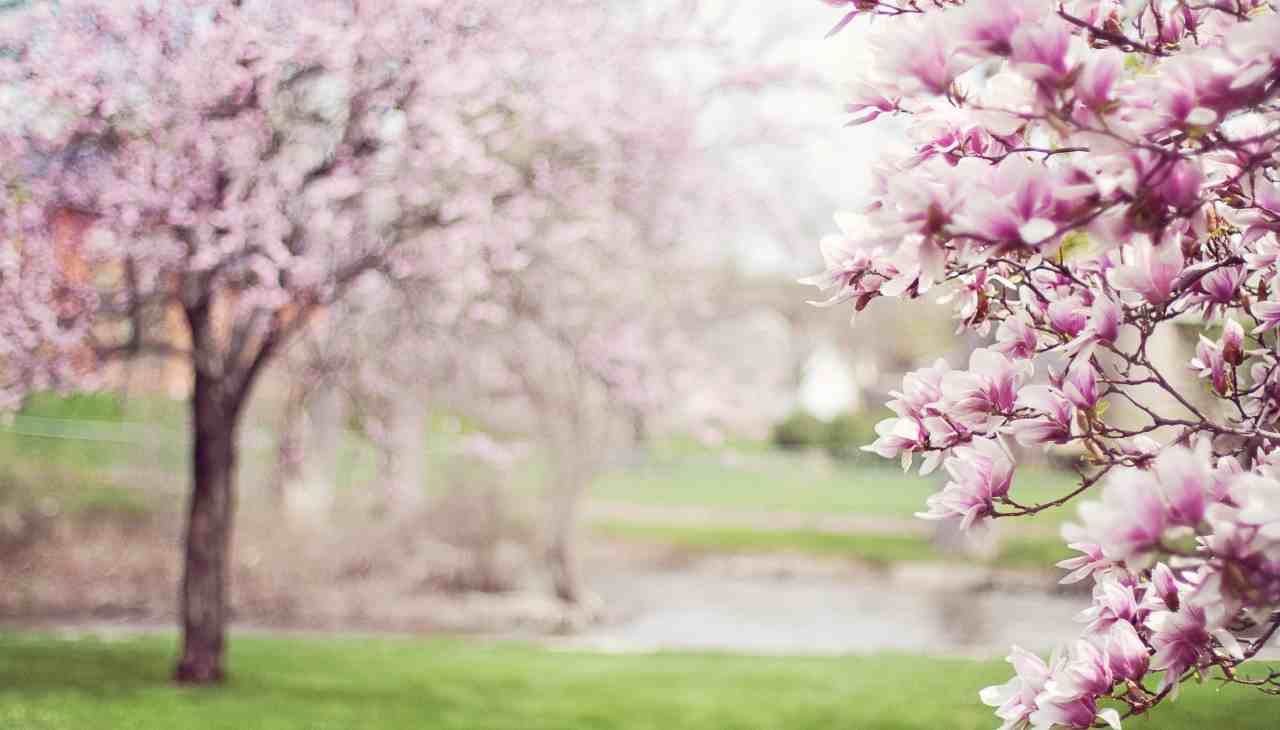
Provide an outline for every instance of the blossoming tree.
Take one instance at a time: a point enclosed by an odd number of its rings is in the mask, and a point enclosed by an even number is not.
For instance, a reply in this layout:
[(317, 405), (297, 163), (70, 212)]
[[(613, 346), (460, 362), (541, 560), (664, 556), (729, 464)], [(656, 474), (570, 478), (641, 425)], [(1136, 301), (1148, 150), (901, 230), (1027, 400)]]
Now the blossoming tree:
[[(379, 304), (348, 312), (346, 323), (299, 342), (320, 346), (297, 354), (312, 376), (295, 380), (305, 398), (321, 395), (313, 385), (319, 377), (335, 378), (378, 413), (366, 425), (392, 458), (404, 450), (393, 432), (398, 411), (425, 407), (404, 395), (414, 388), (450, 408), (508, 435), (520, 433), (541, 447), (548, 467), (541, 529), (553, 592), (568, 604), (587, 598), (577, 561), (580, 504), (593, 478), (615, 459), (641, 422), (677, 405), (691, 390), (713, 390), (725, 381), (717, 364), (709, 363), (693, 340), (720, 317), (705, 290), (721, 254), (702, 237), (712, 230), (721, 245), (730, 221), (766, 221), (748, 173), (743, 153), (765, 150), (779, 138), (764, 114), (732, 123), (732, 143), (725, 143), (722, 118), (773, 91), (807, 88), (805, 79), (776, 59), (764, 41), (743, 53), (731, 43), (722, 21), (738, 11), (735, 3), (725, 4), (714, 17), (692, 0), (657, 3), (613, 6), (579, 14), (572, 64), (539, 64), (543, 85), (556, 89), (564, 120), (555, 140), (541, 134), (537, 124), (520, 124), (511, 132), (521, 150), (506, 157), (531, 183), (520, 203), (541, 209), (535, 226), (502, 229), (506, 250), (482, 258), (470, 254), (445, 270), (469, 272), (450, 281), (405, 281), (397, 288), (373, 292)], [(421, 489), (406, 473), (400, 498)], [(287, 461), (297, 464), (300, 451), (291, 447)], [(442, 303), (438, 298), (445, 287), (457, 287)], [(359, 338), (339, 332), (358, 328)]]
[[(237, 424), (255, 380), (295, 332), (369, 274), (441, 282), (441, 290), (486, 283), (468, 274), (468, 264), (503, 256), (513, 231), (532, 227), (539, 209), (524, 202), (533, 182), (511, 158), (533, 156), (566, 125), (564, 101), (544, 85), (540, 69), (573, 65), (566, 56), (592, 27), (574, 14), (591, 4), (527, 0), (498, 9), (465, 0), (345, 1), (79, 0), (36, 4), (0, 15), (0, 80), (9, 103), (0, 142), (0, 169), (7, 184), (0, 251), (1, 386), (10, 394), (94, 371), (101, 358), (156, 348), (188, 357), (192, 368), (192, 486), (181, 602), (183, 651), (175, 676), (179, 681), (208, 682), (222, 678), (228, 602), (227, 569), (234, 499)], [(154, 319), (177, 308), (190, 330), (181, 342), (157, 341)]]
[[(937, 288), (952, 296), (960, 326), (990, 339), (960, 370), (940, 362), (907, 375), (870, 450), (927, 472), (941, 465), (950, 478), (920, 516), (973, 524), (1034, 514), (1079, 500), (1079, 520), (1063, 531), (1078, 556), (1062, 562), (1068, 583), (1093, 577), (1093, 605), (1082, 613), (1083, 637), (1047, 661), (1015, 647), (1011, 682), (980, 693), (1007, 728), (1115, 726), (1175, 695), (1182, 680), (1210, 675), (1280, 694), (1280, 674), (1241, 669), (1280, 629), (1280, 273), (1280, 22), (1276, 4), (1257, 0), (1082, 0), (1062, 3), (1045, 0), (824, 0), (843, 11), (833, 32), (859, 33), (875, 52), (848, 107), (854, 125), (892, 114), (909, 118), (917, 144), (905, 158), (886, 159), (876, 170), (876, 186), (860, 213), (841, 218), (843, 233), (821, 241), (827, 270), (810, 281), (860, 311), (878, 297), (917, 298)], [(1059, 498), (1034, 504), (1020, 498), (1009, 440), (1025, 446), (1072, 445), (1080, 449), (1079, 485)], [(1153, 358), (1147, 343), (1176, 322), (1200, 328), (1195, 358), (1184, 364), (1202, 378), (1211, 403), (1179, 391), (1172, 373)], [(1127, 426), (1107, 419), (1107, 404), (1124, 404), (1142, 418)]]

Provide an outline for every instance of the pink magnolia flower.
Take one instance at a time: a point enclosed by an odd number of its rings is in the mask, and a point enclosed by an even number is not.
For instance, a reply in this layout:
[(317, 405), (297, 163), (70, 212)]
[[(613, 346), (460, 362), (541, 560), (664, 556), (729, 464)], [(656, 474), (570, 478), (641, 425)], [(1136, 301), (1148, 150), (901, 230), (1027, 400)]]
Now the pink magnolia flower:
[(1077, 615), (1076, 620), (1086, 624), (1085, 633), (1089, 635), (1105, 635), (1117, 622), (1124, 623), (1140, 622), (1147, 613), (1140, 608), (1141, 603), (1137, 596), (1135, 586), (1126, 574), (1109, 571), (1098, 575), (1092, 593), (1092, 604)]
[[(853, 86), (854, 97), (846, 104), (845, 111), (853, 117), (846, 126), (858, 126), (875, 120), (882, 114), (897, 111), (901, 99), (891, 99), (869, 84), (863, 83), (858, 83)], [(852, 11), (847, 17), (851, 18), (856, 11)]]
[(1232, 366), (1238, 366), (1242, 364), (1245, 356), (1244, 349), (1244, 340), (1245, 334), (1242, 326), (1234, 319), (1227, 319), (1225, 324), (1220, 342), (1220, 346), (1223, 354), (1223, 359)]
[(1280, 325), (1280, 301), (1272, 300), (1268, 300), (1255, 303), (1252, 308), (1253, 315), (1259, 320), (1260, 324), (1251, 333), (1258, 334), (1275, 328)]
[(1115, 86), (1122, 73), (1124, 64), (1124, 54), (1116, 49), (1109, 49), (1089, 54), (1075, 83), (1076, 98), (1094, 111), (1105, 111), (1113, 103)]
[(1158, 246), (1153, 245), (1150, 239), (1144, 236), (1135, 243), (1125, 247), (1122, 264), (1112, 269), (1108, 277), (1110, 285), (1121, 292), (1133, 292), (1152, 305), (1164, 304), (1170, 300), (1175, 283), (1184, 268), (1185, 261), (1180, 247), (1171, 242)]
[(1228, 367), (1222, 351), (1218, 344), (1201, 335), (1196, 347), (1196, 355), (1190, 362), (1191, 367), (1197, 370), (1199, 377), (1208, 377), (1215, 391), (1221, 395), (1227, 395), (1230, 386)]
[(1153, 469), (1159, 481), (1160, 491), (1167, 503), (1167, 517), (1171, 524), (1195, 527), (1203, 519), (1212, 484), (1207, 441), (1202, 441), (1196, 451), (1179, 446), (1169, 447), (1156, 458)]
[(925, 92), (937, 95), (945, 95), (956, 77), (973, 66), (974, 60), (961, 57), (959, 43), (946, 25), (947, 18), (928, 16), (915, 23), (903, 23), (873, 40), (877, 70), (881, 77), (888, 79), (908, 93)]
[(1122, 314), (1122, 309), (1119, 303), (1105, 296), (1096, 296), (1091, 307), (1089, 321), (1089, 327), (1100, 341), (1111, 343), (1115, 341), (1119, 335), (1119, 325)]
[(1150, 660), (1148, 648), (1142, 641), (1134, 626), (1127, 622), (1116, 622), (1101, 640), (1102, 648), (1106, 654), (1113, 677), (1117, 680), (1140, 680), (1148, 671)]
[(1076, 179), (1071, 171), (1049, 167), (1022, 157), (1011, 157), (999, 167), (1000, 174), (987, 180), (986, 184), (970, 190), (965, 205), (956, 213), (956, 226), (965, 232), (1003, 246), (1040, 246), (1050, 243), (1058, 232), (1058, 221), (1067, 220), (1083, 199), (1096, 192), (1094, 185), (1087, 180)]
[(1161, 172), (1151, 175), (1148, 180), (1152, 190), (1162, 201), (1176, 209), (1188, 209), (1199, 202), (1201, 189), (1205, 181), (1203, 172), (1196, 161), (1184, 159), (1174, 163)]
[(931, 366), (917, 370), (904, 375), (902, 391), (891, 391), (888, 407), (900, 416), (922, 418), (935, 412), (936, 407), (943, 398), (943, 381), (952, 370), (944, 359), (939, 359)]
[(1004, 320), (997, 329), (994, 349), (1012, 358), (1019, 359), (1030, 359), (1036, 355), (1039, 344), (1037, 332), (1024, 318), (1015, 316)]
[(1087, 501), (1080, 504), (1079, 513), (1082, 524), (1067, 524), (1062, 531), (1067, 540), (1096, 543), (1106, 558), (1126, 563), (1130, 569), (1139, 569), (1149, 562), (1162, 537), (1166, 523), (1165, 505), (1160, 495), (1160, 486), (1154, 475), (1149, 472), (1132, 469), (1124, 469), (1109, 476), (1099, 501)]
[(1058, 83), (1070, 74), (1072, 67), (1069, 57), (1072, 39), (1070, 25), (1056, 17), (1050, 16), (1036, 22), (1024, 22), (1019, 26), (1010, 39), (1012, 61), (1017, 65), (1019, 72), (1039, 82)]
[(1098, 343), (1114, 344), (1119, 336), (1123, 311), (1121, 304), (1102, 294), (1096, 296), (1088, 312), (1087, 325), (1075, 340), (1069, 343), (1065, 351), (1068, 355), (1086, 358), (1090, 357)]
[(1230, 81), (1227, 76), (1232, 70), (1232, 64), (1219, 54), (1202, 53), (1178, 58), (1165, 65), (1158, 77), (1143, 80), (1135, 85), (1131, 92), (1137, 99), (1134, 105), (1148, 112), (1143, 118), (1142, 131), (1149, 134), (1167, 130), (1210, 126), (1219, 119), (1220, 109), (1214, 108), (1228, 106)]
[(1195, 283), (1195, 291), (1188, 300), (1188, 306), (1203, 306), (1206, 318), (1213, 319), (1236, 300), (1239, 288), (1246, 277), (1246, 269), (1242, 266), (1233, 266), (1215, 268), (1197, 279)]
[[(940, 410), (938, 415), (931, 416), (923, 419), (923, 424), (929, 435), (930, 442), (933, 447), (940, 449), (946, 449), (961, 444), (967, 443), (974, 438), (974, 429), (960, 418), (946, 411)], [(929, 471), (935, 466), (931, 462)]]
[(927, 501), (928, 511), (917, 513), (917, 517), (933, 520), (959, 518), (961, 529), (967, 529), (978, 520), (994, 512), (994, 501), (1008, 494), (1013, 475), (1014, 463), (996, 439), (974, 439), (971, 446), (955, 447), (953, 456), (944, 461), (944, 467), (952, 478), (941, 491), (929, 497)]
[[(1209, 530), (1198, 537), (1199, 544), (1216, 558), (1227, 561), (1232, 561), (1240, 565), (1253, 565), (1257, 570), (1260, 557), (1265, 560), (1263, 553), (1269, 545), (1256, 526), (1248, 524), (1240, 515), (1241, 509), (1225, 504), (1213, 504), (1206, 512), (1205, 520)], [(1273, 572), (1262, 570), (1255, 577), (1255, 583), (1266, 582), (1265, 572)], [(1239, 585), (1232, 584), (1228, 592), (1234, 595), (1239, 592)], [(1237, 480), (1242, 483), (1252, 482), (1256, 474)], [(1260, 586), (1254, 585), (1255, 590)]]
[(947, 404), (947, 411), (950, 416), (984, 429), (993, 415), (1012, 412), (1016, 402), (1018, 391), (1031, 376), (1032, 367), (1030, 362), (1022, 361), (1015, 363), (996, 350), (981, 348), (971, 354), (968, 370), (949, 373), (943, 380), (941, 388)]
[(1069, 338), (1074, 338), (1084, 330), (1088, 321), (1088, 311), (1079, 297), (1072, 296), (1059, 299), (1050, 303), (1047, 309), (1048, 320), (1051, 327)]
[(1003, 685), (990, 686), (980, 691), (980, 699), (986, 705), (997, 708), (995, 714), (1004, 721), (1001, 730), (1011, 730), (1028, 727), (1031, 717), (1039, 708), (1036, 701), (1050, 677), (1050, 667), (1039, 657), (1015, 645), (1006, 660), (1014, 666), (1015, 676)]
[(1067, 545), (1070, 549), (1079, 551), (1081, 555), (1058, 562), (1055, 566), (1071, 571), (1058, 582), (1062, 584), (1074, 584), (1092, 575), (1096, 572), (1104, 571), (1113, 567), (1115, 563), (1103, 555), (1100, 546), (1094, 543), (1074, 542)]
[(1191, 10), (1185, 6), (1169, 9), (1156, 5), (1152, 5), (1149, 10), (1157, 20), (1149, 26), (1148, 35), (1152, 41), (1165, 44), (1171, 44), (1179, 42), (1186, 33), (1189, 25), (1193, 25), (1195, 21)]
[(1090, 410), (1097, 405), (1100, 395), (1098, 390), (1097, 371), (1087, 359), (1078, 359), (1069, 367), (1062, 384), (1062, 392), (1073, 405), (1082, 410)]
[(815, 286), (824, 291), (832, 292), (827, 300), (809, 302), (818, 306), (830, 306), (854, 299), (858, 300), (857, 312), (877, 293), (884, 282), (897, 272), (877, 257), (880, 252), (875, 247), (858, 241), (852, 237), (859, 232), (853, 229), (857, 222), (848, 216), (840, 215), (836, 219), (843, 230), (843, 235), (834, 234), (823, 237), (819, 245), (824, 263), (824, 270), (817, 274), (800, 279), (800, 283)]
[(939, 304), (955, 300), (956, 317), (961, 323), (957, 333), (967, 326), (972, 326), (979, 335), (986, 335), (990, 329), (990, 320), (986, 318), (987, 311), (984, 305), (988, 292), (988, 283), (989, 275), (986, 269), (980, 269), (971, 275), (963, 278), (961, 284), (954, 293), (939, 298)]
[[(1049, 702), (1065, 704), (1082, 699), (1092, 699), (1111, 692), (1111, 687), (1115, 682), (1106, 654), (1093, 643), (1081, 639), (1072, 644), (1068, 660), (1054, 670), (1044, 685), (1044, 692), (1036, 701), (1043, 709)], [(1095, 712), (1089, 712), (1086, 727), (1093, 724)], [(1075, 717), (1072, 711), (1070, 717)]]
[(952, 165), (957, 165), (968, 156), (993, 156), (1003, 153), (1011, 139), (1004, 136), (999, 136), (985, 125), (965, 119), (958, 119), (951, 116), (939, 116), (938, 118), (920, 122), (910, 130), (912, 138), (917, 141), (916, 154), (903, 163), (905, 167), (913, 167), (929, 159), (940, 156)]
[(884, 458), (901, 458), (904, 471), (910, 468), (913, 452), (922, 450), (928, 447), (928, 433), (917, 419), (909, 417), (884, 419), (876, 424), (875, 429), (878, 437), (872, 444), (862, 447), (862, 450), (878, 454)]
[(868, 223), (876, 232), (874, 241), (893, 250), (887, 257), (898, 273), (881, 286), (880, 291), (884, 296), (901, 296), (909, 291), (913, 296), (926, 291), (945, 276), (947, 262), (955, 253), (943, 244), (941, 234), (964, 203), (968, 190), (990, 174), (990, 166), (976, 160), (962, 160), (954, 166), (936, 158), (906, 171), (900, 171), (883, 179), (884, 192), (879, 206), (868, 215)]
[(1172, 694), (1176, 697), (1182, 676), (1187, 670), (1211, 660), (1212, 640), (1216, 638), (1232, 647), (1238, 646), (1237, 641), (1221, 626), (1226, 612), (1222, 605), (1200, 605), (1187, 601), (1176, 611), (1156, 612), (1147, 621), (1152, 630), (1150, 642), (1155, 651), (1150, 661), (1150, 669), (1165, 672), (1159, 690), (1171, 689)]
[(1043, 691), (1037, 698), (1038, 711), (1031, 716), (1031, 721), (1045, 727), (1060, 726), (1083, 728), (1090, 727), (1098, 717), (1096, 698), (1109, 694), (1115, 682), (1108, 657), (1097, 645), (1079, 639), (1072, 646), (1067, 659), (1054, 667)]
[(1018, 406), (1032, 410), (1032, 416), (1013, 421), (1006, 427), (1019, 444), (1025, 446), (1046, 445), (1056, 443), (1064, 443), (1071, 439), (1073, 421), (1075, 412), (1072, 403), (1057, 390), (1049, 386), (1037, 385), (1024, 388), (1018, 396)]
[(1029, 26), (1046, 17), (1051, 9), (1050, 4), (1041, 0), (990, 0), (989, 2), (969, 4), (954, 13), (957, 33), (971, 49), (983, 51), (990, 54), (1006, 56), (1013, 52), (1015, 34), (1021, 29)]
[(1247, 478), (1237, 479), (1233, 485), (1231, 493), (1232, 497), (1240, 506), (1238, 520), (1243, 524), (1256, 527), (1261, 538), (1272, 541), (1280, 541), (1280, 481), (1259, 475), (1251, 475)]

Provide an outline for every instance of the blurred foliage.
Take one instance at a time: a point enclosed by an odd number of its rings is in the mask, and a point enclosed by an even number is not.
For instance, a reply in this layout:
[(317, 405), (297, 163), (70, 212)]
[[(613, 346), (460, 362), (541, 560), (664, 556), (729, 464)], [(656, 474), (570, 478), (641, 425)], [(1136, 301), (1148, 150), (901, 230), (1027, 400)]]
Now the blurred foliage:
[(854, 413), (846, 411), (836, 417), (826, 425), (824, 448), (831, 457), (843, 461), (868, 458), (880, 461), (882, 457), (863, 451), (862, 447), (870, 444), (876, 439), (875, 424), (885, 416), (881, 412), (863, 411)]
[(785, 450), (822, 449), (833, 458), (842, 461), (862, 460), (866, 452), (862, 452), (862, 447), (871, 443), (876, 439), (875, 424), (887, 416), (884, 409), (842, 412), (830, 421), (824, 421), (801, 409), (796, 409), (785, 419), (774, 426), (772, 433), (772, 441), (774, 445)]

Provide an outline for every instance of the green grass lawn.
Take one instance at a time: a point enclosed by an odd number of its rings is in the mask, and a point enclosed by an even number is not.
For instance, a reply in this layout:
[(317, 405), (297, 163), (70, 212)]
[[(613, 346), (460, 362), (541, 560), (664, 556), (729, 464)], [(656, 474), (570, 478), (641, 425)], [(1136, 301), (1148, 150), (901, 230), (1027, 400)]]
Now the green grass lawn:
[[(745, 729), (814, 730), (986, 730), (999, 724), (975, 696), (981, 686), (1006, 680), (1009, 671), (1003, 663), (887, 656), (835, 658), (755, 657), (702, 654), (612, 655), (560, 652), (530, 646), (435, 640), (235, 638), (231, 644), (231, 683), (218, 689), (183, 689), (167, 684), (173, 639), (157, 637), (108, 642), (0, 634), (0, 727), (10, 730), (724, 730)], [(1160, 708), (1151, 720), (1131, 720), (1125, 727), (1166, 730), (1217, 729), (1259, 730), (1276, 728), (1276, 700), (1241, 687), (1190, 686), (1177, 703)]]
[[(746, 527), (700, 527), (643, 525), (609, 521), (592, 525), (595, 532), (615, 539), (666, 544), (697, 551), (753, 553), (794, 552), (823, 557), (843, 558), (881, 564), (905, 561), (974, 561), (963, 554), (942, 552), (926, 535), (836, 533), (810, 529), (763, 530)], [(1002, 538), (991, 563), (1005, 567), (1050, 570), (1055, 563), (1074, 554), (1054, 534), (1042, 535), (1012, 535)]]
[[(926, 498), (940, 487), (944, 477), (937, 475), (922, 477), (879, 463), (832, 463), (779, 452), (761, 451), (747, 454), (736, 464), (714, 454), (691, 452), (654, 460), (645, 466), (611, 473), (594, 485), (593, 498), (650, 507), (701, 507), (764, 515), (777, 511), (831, 515), (847, 514), (904, 520), (925, 508)], [(665, 543), (697, 550), (745, 552), (788, 551), (877, 562), (970, 560), (964, 555), (941, 553), (925, 534), (849, 534), (813, 529), (761, 529), (757, 526), (724, 524), (697, 526), (628, 523), (613, 519), (593, 526), (597, 533), (615, 538)], [(1074, 508), (1048, 510), (1033, 517), (1001, 522), (1001, 547), (992, 562), (1009, 567), (1052, 569), (1052, 564), (1071, 555), (1057, 534), (1061, 523), (1074, 518)], [(1015, 478), (1015, 496), (1029, 504), (1056, 498), (1072, 489), (1072, 475), (1042, 468), (1029, 468)]]
[[(905, 473), (888, 462), (860, 460), (851, 464), (834, 464), (774, 451), (746, 454), (738, 464), (728, 463), (711, 451), (657, 459), (641, 467), (613, 472), (597, 481), (592, 492), (598, 498), (649, 505), (702, 506), (752, 510), (781, 510), (797, 512), (844, 513), (907, 518), (925, 508), (925, 499), (940, 488), (946, 477), (940, 473), (920, 478), (915, 472)], [(1031, 468), (1018, 472), (1012, 493), (1026, 504), (1055, 498), (1071, 490), (1072, 474)], [(1036, 520), (1059, 522), (1074, 515), (1074, 510), (1049, 510)]]

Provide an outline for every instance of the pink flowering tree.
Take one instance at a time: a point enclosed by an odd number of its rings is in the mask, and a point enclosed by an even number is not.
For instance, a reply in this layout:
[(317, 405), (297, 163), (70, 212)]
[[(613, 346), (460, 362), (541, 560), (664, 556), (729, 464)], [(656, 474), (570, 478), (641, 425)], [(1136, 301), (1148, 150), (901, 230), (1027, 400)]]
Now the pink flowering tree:
[[(0, 143), (0, 173), (6, 182), (0, 245), (0, 388), (11, 402), (27, 389), (90, 376), (104, 358), (154, 350), (188, 358), (192, 369), (192, 484), (180, 605), (184, 645), (175, 678), (200, 684), (222, 678), (228, 603), (228, 559), (235, 491), (237, 425), (255, 381), (295, 333), (369, 275), (438, 283), (441, 302), (461, 288), (484, 288), (490, 280), (470, 273), (476, 264), (509, 255), (510, 233), (534, 226), (540, 209), (525, 200), (534, 183), (520, 159), (535, 157), (544, 140), (558, 138), (569, 117), (545, 70), (577, 67), (570, 54), (593, 30), (575, 13), (591, 4), (528, 0), (497, 7), (460, 0), (214, 2), (202, 0), (78, 0), (35, 4), (0, 15), (0, 82), (7, 97)], [(173, 338), (154, 323), (180, 310), (188, 330)]]
[[(411, 277), (371, 294), (380, 303), (369, 307), (361, 291), (344, 301), (344, 324), (322, 326), (297, 342), (301, 377), (293, 380), (301, 400), (325, 395), (314, 385), (328, 377), (378, 412), (366, 425), (392, 458), (405, 449), (393, 433), (398, 407), (424, 408), (405, 394), (413, 390), (509, 436), (518, 434), (539, 446), (548, 466), (542, 527), (545, 561), (556, 597), (570, 604), (589, 598), (578, 564), (579, 512), (593, 478), (616, 461), (644, 422), (677, 406), (690, 391), (726, 380), (694, 341), (720, 314), (705, 290), (719, 259), (727, 221), (764, 220), (742, 154), (767, 149), (777, 136), (767, 119), (734, 121), (732, 144), (707, 129), (771, 91), (807, 87), (788, 65), (773, 62), (767, 42), (737, 52), (721, 25), (733, 2), (712, 18), (690, 0), (583, 10), (572, 38), (574, 64), (539, 64), (540, 83), (557, 91), (553, 100), (539, 102), (558, 110), (559, 125), (554, 139), (534, 123), (521, 123), (509, 132), (515, 141), (506, 160), (529, 182), (515, 205), (529, 208), (528, 225), (480, 233), (492, 246), (485, 257), (463, 248), (457, 260), (437, 267), (457, 273), (446, 280)], [(296, 471), (303, 454), (297, 442), (286, 442), (281, 465)], [(406, 483), (399, 496), (414, 492), (413, 476), (402, 474)]]
[[(959, 326), (989, 340), (961, 369), (942, 362), (907, 375), (870, 450), (926, 473), (941, 465), (949, 478), (920, 516), (973, 526), (986, 521), (1027, 516), (1079, 502), (1079, 519), (1063, 532), (1078, 556), (1063, 562), (1068, 583), (1093, 578), (1094, 590), (1081, 639), (1046, 660), (1015, 647), (1010, 659), (1017, 676), (980, 694), (1008, 728), (1115, 726), (1175, 695), (1184, 679), (1210, 676), (1280, 694), (1280, 674), (1242, 668), (1280, 630), (1280, 268), (1280, 18), (1275, 4), (1258, 0), (1084, 0), (1058, 3), (1046, 0), (824, 0), (842, 11), (836, 28), (874, 50), (848, 107), (853, 125), (904, 116), (918, 141), (908, 153), (881, 161), (873, 190), (857, 214), (841, 218), (845, 231), (821, 241), (826, 270), (810, 281), (860, 311), (879, 297), (918, 298), (938, 290), (952, 297)], [(1033, 503), (1020, 497), (1011, 441), (1027, 447), (1062, 445), (1079, 450), (1079, 484), (1055, 500)], [(1181, 392), (1176, 372), (1154, 359), (1147, 343), (1177, 322), (1202, 332), (1194, 359), (1178, 365), (1198, 375), (1209, 398)], [(1140, 422), (1123, 425), (1107, 417), (1108, 405), (1124, 405)]]

